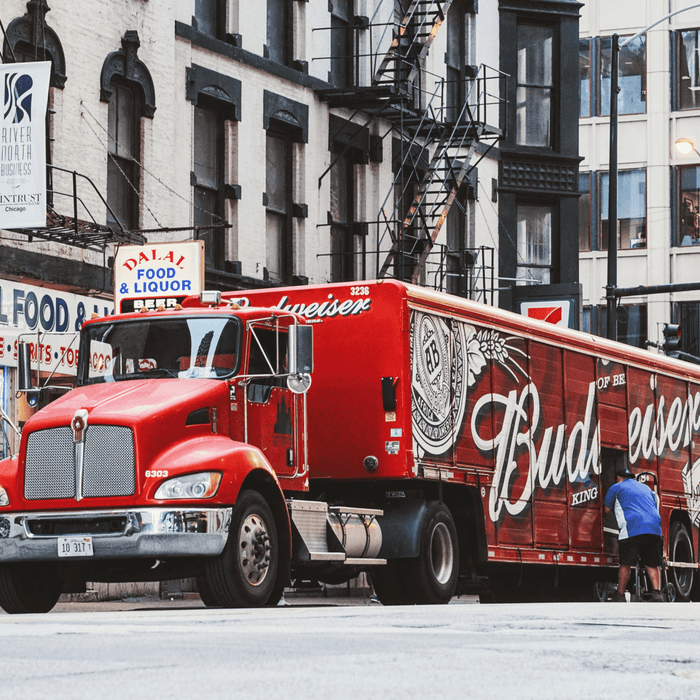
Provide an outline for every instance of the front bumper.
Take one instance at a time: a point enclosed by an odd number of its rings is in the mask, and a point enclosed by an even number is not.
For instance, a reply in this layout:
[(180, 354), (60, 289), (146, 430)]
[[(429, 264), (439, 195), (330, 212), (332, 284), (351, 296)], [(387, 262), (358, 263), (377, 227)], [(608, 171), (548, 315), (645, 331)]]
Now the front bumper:
[(68, 561), (72, 558), (58, 557), (58, 537), (92, 536), (94, 554), (91, 559), (157, 558), (205, 556), (216, 556), (222, 552), (227, 540), (232, 508), (154, 508), (102, 511), (0, 513), (0, 563), (24, 561)]

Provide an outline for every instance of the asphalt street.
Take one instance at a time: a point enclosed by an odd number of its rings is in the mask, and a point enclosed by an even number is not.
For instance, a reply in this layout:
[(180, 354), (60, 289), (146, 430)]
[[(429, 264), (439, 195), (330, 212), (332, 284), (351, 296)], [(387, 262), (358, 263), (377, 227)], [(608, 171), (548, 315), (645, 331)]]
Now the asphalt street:
[(338, 699), (363, 697), (412, 699), (519, 698), (700, 698), (700, 604), (600, 603), (510, 605), (481, 605), (470, 599), (439, 607), (385, 607), (365, 601), (296, 601), (294, 605), (258, 610), (204, 609), (198, 601), (130, 601), (108, 604), (62, 604), (49, 615), (0, 616), (0, 690), (3, 700), (43, 698), (157, 698)]

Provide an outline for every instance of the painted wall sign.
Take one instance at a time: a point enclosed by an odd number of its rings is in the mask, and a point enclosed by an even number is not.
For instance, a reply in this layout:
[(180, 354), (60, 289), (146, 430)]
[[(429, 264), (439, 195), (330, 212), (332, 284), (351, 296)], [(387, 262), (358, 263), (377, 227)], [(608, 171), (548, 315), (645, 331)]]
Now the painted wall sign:
[(0, 115), (0, 228), (26, 228), (46, 226), (46, 170), (45, 125), (51, 62), (30, 62), (26, 63), (8, 63), (0, 65), (2, 108)]
[(111, 301), (67, 293), (35, 286), (0, 280), (0, 365), (17, 367), (17, 344), (20, 338), (30, 343), (31, 354), (34, 368), (41, 360), (41, 369), (50, 371), (55, 368), (58, 373), (75, 375), (78, 356), (78, 344), (76, 336), (84, 321), (94, 313), (102, 316), (113, 314), (113, 305)]
[(137, 311), (141, 308), (155, 309), (160, 305), (170, 309), (192, 294), (198, 294), (203, 290), (204, 280), (204, 241), (186, 241), (175, 243), (162, 243), (139, 246), (122, 246), (118, 251), (115, 262), (115, 307), (118, 313)]

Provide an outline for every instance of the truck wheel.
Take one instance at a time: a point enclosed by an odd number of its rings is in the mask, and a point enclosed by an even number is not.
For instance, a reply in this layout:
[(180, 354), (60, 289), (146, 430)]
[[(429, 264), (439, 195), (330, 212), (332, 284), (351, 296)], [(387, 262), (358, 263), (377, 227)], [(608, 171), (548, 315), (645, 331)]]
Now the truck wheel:
[(196, 577), (196, 583), (200, 598), (206, 607), (220, 607), (221, 605), (209, 585), (206, 575), (201, 575)]
[(0, 605), (8, 614), (47, 613), (56, 605), (62, 590), (63, 581), (51, 567), (32, 564), (8, 564), (0, 567)]
[[(676, 521), (671, 527), (669, 541), (669, 562), (685, 562), (694, 563), (692, 540), (684, 524)], [(676, 600), (683, 602), (689, 601), (693, 587), (694, 570), (690, 568), (680, 568), (669, 566), (668, 571), (669, 582), (674, 585), (676, 592)]]
[(262, 495), (253, 489), (241, 493), (234, 507), (227, 543), (221, 555), (206, 562), (205, 575), (212, 601), (217, 600), (222, 607), (259, 607), (267, 604), (276, 589), (275, 585), (278, 571), (279, 547), (275, 523), (270, 509)]
[(453, 518), (448, 508), (438, 502), (430, 502), (423, 520), (420, 536), (420, 553), (417, 558), (405, 560), (405, 586), (409, 602), (415, 604), (447, 604), (455, 593), (459, 574), (459, 550), (457, 533)]

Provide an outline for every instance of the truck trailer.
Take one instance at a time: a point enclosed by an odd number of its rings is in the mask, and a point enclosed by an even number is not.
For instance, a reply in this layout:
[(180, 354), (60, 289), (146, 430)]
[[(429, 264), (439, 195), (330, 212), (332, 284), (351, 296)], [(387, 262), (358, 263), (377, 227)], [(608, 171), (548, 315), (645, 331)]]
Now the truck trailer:
[(659, 495), (669, 576), (678, 600), (696, 597), (700, 477), (700, 369), (693, 365), (392, 279), (239, 292), (204, 292), (176, 306), (91, 319), (81, 328), (77, 388), (40, 410), (24, 425), (19, 454), (0, 463), (0, 605), (11, 614), (50, 611), (62, 591), (80, 590), (86, 581), (148, 581), (194, 577), (206, 606), (239, 607), (274, 605), (294, 579), (339, 584), (367, 571), (378, 598), (385, 604), (440, 604), (461, 592), (478, 592), (484, 602), (591, 598), (615, 577), (617, 562), (616, 524), (606, 519), (602, 499), (620, 464), (639, 474)]

